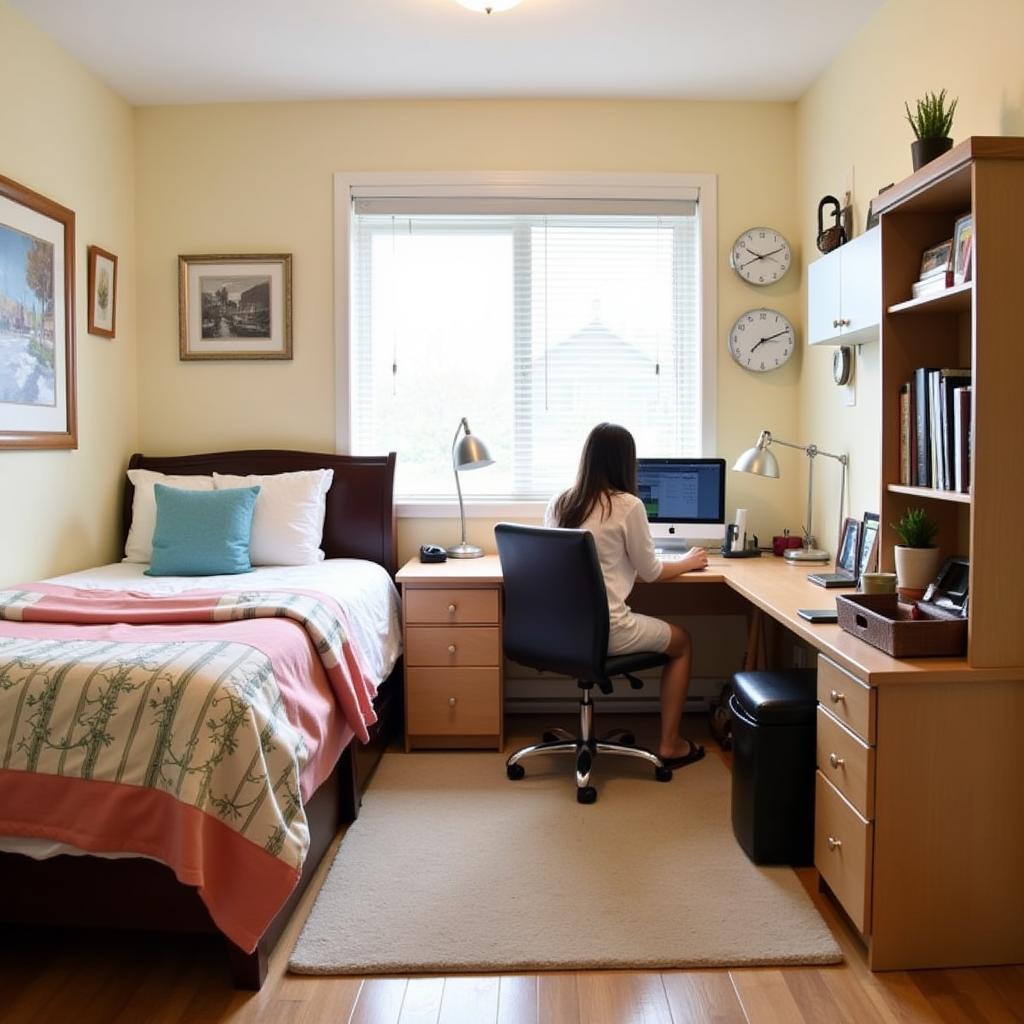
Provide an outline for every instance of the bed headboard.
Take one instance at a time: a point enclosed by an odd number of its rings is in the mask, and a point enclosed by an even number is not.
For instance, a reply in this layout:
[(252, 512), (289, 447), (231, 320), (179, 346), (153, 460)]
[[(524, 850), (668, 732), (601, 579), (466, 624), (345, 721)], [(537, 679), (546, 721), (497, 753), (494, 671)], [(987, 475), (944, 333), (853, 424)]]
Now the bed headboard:
[[(352, 456), (285, 450), (249, 450), (166, 457), (152, 457), (137, 453), (131, 456), (128, 468), (140, 468), (169, 474), (206, 475), (216, 472), (228, 474), (268, 474), (326, 468), (334, 469), (333, 483), (327, 495), (323, 550), (328, 558), (346, 557), (367, 559), (381, 564), (393, 575), (397, 568), (397, 554), (393, 489), (396, 456), (394, 452), (384, 456)], [(134, 487), (126, 480), (123, 511), (123, 539), (127, 538), (132, 516)]]

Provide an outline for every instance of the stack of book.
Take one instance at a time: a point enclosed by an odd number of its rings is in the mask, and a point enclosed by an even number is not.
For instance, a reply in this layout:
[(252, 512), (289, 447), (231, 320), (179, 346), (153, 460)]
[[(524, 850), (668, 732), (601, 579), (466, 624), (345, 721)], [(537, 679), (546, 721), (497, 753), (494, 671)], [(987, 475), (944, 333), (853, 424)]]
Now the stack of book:
[(943, 368), (922, 367), (915, 369), (913, 378), (901, 387), (899, 396), (900, 426), (900, 484), (968, 493), (970, 489), (972, 374), (970, 368)]

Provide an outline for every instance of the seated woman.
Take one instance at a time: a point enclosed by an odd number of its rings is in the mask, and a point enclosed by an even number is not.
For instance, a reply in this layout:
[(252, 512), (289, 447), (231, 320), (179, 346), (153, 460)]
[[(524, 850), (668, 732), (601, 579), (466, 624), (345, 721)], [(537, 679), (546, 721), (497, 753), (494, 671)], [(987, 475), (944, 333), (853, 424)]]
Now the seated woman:
[(689, 633), (680, 627), (657, 618), (635, 613), (625, 603), (638, 575), (645, 582), (670, 579), (685, 572), (705, 568), (708, 556), (703, 548), (691, 548), (681, 560), (663, 563), (656, 555), (643, 504), (637, 495), (635, 442), (629, 431), (615, 424), (601, 423), (594, 427), (585, 441), (575, 485), (551, 500), (545, 514), (545, 526), (586, 529), (593, 535), (607, 590), (610, 625), (608, 655), (617, 655), (640, 651), (664, 652), (670, 659), (662, 670), (660, 694), (661, 708), (661, 731), (658, 753), (668, 767), (675, 769), (703, 758), (705, 749), (683, 737), (679, 731), (690, 679), (692, 647)]

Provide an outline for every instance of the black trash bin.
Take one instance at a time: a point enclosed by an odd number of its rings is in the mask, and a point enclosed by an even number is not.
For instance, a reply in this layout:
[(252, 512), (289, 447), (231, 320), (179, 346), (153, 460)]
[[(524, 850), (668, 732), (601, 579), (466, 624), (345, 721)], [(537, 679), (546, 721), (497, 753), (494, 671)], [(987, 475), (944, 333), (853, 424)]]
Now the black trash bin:
[(779, 671), (745, 671), (734, 674), (730, 708), (733, 718), (732, 822), (736, 839), (754, 863), (802, 865), (813, 864), (813, 834), (815, 774), (816, 672), (813, 668)]

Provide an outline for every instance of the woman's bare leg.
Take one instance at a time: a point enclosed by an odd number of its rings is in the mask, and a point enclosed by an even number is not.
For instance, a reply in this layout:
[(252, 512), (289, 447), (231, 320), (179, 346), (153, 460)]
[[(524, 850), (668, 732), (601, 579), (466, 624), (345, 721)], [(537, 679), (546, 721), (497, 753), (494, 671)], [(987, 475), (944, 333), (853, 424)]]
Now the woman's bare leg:
[(680, 734), (680, 727), (689, 687), (692, 656), (692, 645), (688, 632), (677, 625), (670, 624), (671, 638), (665, 653), (672, 659), (662, 669), (660, 694), (661, 716), (661, 734), (658, 750), (659, 756), (668, 758), (685, 756), (692, 750), (692, 744)]

